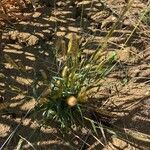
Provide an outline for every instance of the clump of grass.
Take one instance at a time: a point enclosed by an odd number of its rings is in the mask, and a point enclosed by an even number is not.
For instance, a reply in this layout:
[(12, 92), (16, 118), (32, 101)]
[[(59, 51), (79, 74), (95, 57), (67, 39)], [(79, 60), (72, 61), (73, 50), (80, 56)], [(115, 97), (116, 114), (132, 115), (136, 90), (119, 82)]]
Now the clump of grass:
[[(115, 61), (116, 57), (116, 53), (110, 53), (105, 57), (100, 55), (94, 59), (94, 58), (90, 60), (85, 57), (84, 57), (82, 52), (79, 48), (79, 42), (76, 34), (72, 32), (68, 46), (68, 48), (65, 53), (63, 51), (63, 56), (61, 57), (64, 57), (61, 69), (57, 69), (56, 73), (55, 74), (48, 83), (47, 87), (41, 94), (37, 99), (37, 104), (36, 109), (41, 110), (45, 119), (53, 119), (61, 124), (61, 127), (66, 128), (64, 127), (69, 127), (75, 123), (76, 118), (80, 116), (82, 117), (82, 113), (84, 112), (83, 106), (86, 101), (88, 101), (88, 97), (87, 93), (91, 88), (100, 86), (100, 80), (104, 78), (112, 70), (114, 66), (113, 62)], [(45, 78), (45, 73), (43, 73), (43, 78)], [(96, 54), (93, 54), (91, 57)], [(43, 101), (43, 103), (40, 102)]]
[[(46, 85), (45, 89), (40, 94), (36, 90), (35, 85), (30, 84), (33, 88), (33, 94), (36, 101), (36, 105), (35, 109), (39, 111), (43, 114), (45, 120), (49, 119), (53, 119), (58, 122), (59, 122), (62, 128), (68, 127), (74, 124), (76, 119), (74, 118), (82, 117), (84, 111), (83, 107), (85, 103), (89, 100), (88, 97), (88, 91), (94, 87), (102, 86), (99, 81), (109, 74), (115, 65), (113, 63), (116, 59), (116, 52), (109, 53), (105, 56), (104, 54), (100, 55), (94, 59), (95, 53), (88, 58), (82, 52), (79, 48), (79, 40), (76, 34), (72, 33), (69, 42), (67, 49), (64, 42), (60, 40), (61, 46), (58, 47), (59, 43), (57, 43), (56, 52), (55, 56), (58, 61), (60, 56), (57, 49), (62, 50), (63, 63), (57, 65), (56, 70), (50, 80), (47, 74), (42, 70), (39, 70), (43, 78), (43, 84)], [(19, 71), (22, 76), (24, 72), (27, 73), (25, 67), (20, 62), (16, 62), (6, 53), (4, 56), (7, 62), (15, 69)], [(20, 88), (13, 87), (13, 92), (24, 93)], [(10, 87), (12, 91), (12, 87), (10, 86)]]

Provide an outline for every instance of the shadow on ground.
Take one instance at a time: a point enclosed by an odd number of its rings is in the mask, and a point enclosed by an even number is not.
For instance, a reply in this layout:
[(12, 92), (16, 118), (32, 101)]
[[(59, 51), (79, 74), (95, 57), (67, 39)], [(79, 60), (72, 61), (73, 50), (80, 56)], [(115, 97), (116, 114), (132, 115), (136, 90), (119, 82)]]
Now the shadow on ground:
[[(4, 98), (4, 102), (11, 102), (11, 107), (7, 109), (16, 113), (14, 115), (10, 114), (0, 115), (0, 126), (2, 126), (1, 130), (0, 145), (3, 144), (8, 136), (20, 122), (28, 109), (33, 106), (33, 102), (23, 96), (24, 95), (33, 96), (33, 85), (42, 78), (40, 71), (42, 69), (51, 77), (55, 68), (54, 48), (55, 48), (54, 44), (61, 36), (68, 43), (69, 33), (73, 32), (78, 34), (80, 39), (80, 47), (85, 49), (86, 52), (90, 52), (95, 50), (101, 46), (100, 42), (107, 34), (113, 22), (110, 16), (117, 17), (118, 12), (113, 12), (113, 9), (108, 8), (98, 1), (82, 3), (80, 2), (73, 3), (64, 1), (58, 1), (57, 5), (48, 7), (44, 6), (38, 8), (34, 13), (30, 10), (25, 10), (30, 17), (26, 20), (19, 21), (13, 25), (7, 25), (3, 28), (0, 46), (0, 73), (2, 77), (0, 77), (0, 95)], [(108, 78), (105, 86), (100, 89), (100, 95), (104, 95), (101, 99), (96, 99), (95, 105), (101, 107), (105, 104), (101, 100), (109, 101), (108, 105), (110, 110), (118, 115), (119, 119), (113, 124), (121, 134), (128, 142), (126, 143), (119, 142), (115, 144), (113, 137), (108, 134), (107, 143), (108, 149), (112, 149), (112, 147), (124, 149), (130, 149), (131, 145), (140, 149), (149, 148), (149, 141), (141, 141), (144, 139), (137, 138), (139, 134), (132, 135), (125, 133), (125, 129), (137, 131), (149, 136), (150, 117), (149, 119), (150, 109), (150, 99), (149, 70), (148, 72), (150, 59), (149, 46), (148, 35), (141, 36), (142, 34), (138, 29), (127, 43), (126, 47), (129, 48), (122, 55), (119, 66)], [(33, 121), (31, 117), (27, 117), (20, 126), (19, 131), (9, 144), (9, 149), (13, 149), (18, 142), (20, 135), (33, 144), (38, 149), (97, 149), (104, 149), (101, 143), (87, 132), (82, 131), (80, 136), (79, 132), (71, 133), (67, 137), (63, 138), (62, 134), (56, 129), (56, 125), (52, 125), (50, 129), (43, 129), (39, 130), (39, 125)], [(120, 45), (124, 43), (133, 29), (133, 25), (122, 22), (113, 34), (108, 43), (108, 51), (116, 50), (120, 49)], [(13, 68), (6, 59), (6, 54), (10, 56), (17, 64), (21, 64), (22, 70), (24, 65), (26, 72), (21, 72)], [(104, 144), (105, 142), (100, 131), (99, 138)], [(31, 147), (24, 141), (25, 149), (30, 149)], [(111, 93), (106, 93), (107, 89), (111, 90)], [(129, 84), (125, 84), (125, 78)], [(129, 20), (130, 16), (124, 19)], [(104, 23), (103, 20), (110, 20)], [(128, 56), (129, 53), (133, 54), (132, 56)], [(123, 1), (121, 7), (125, 5)], [(116, 84), (119, 89), (115, 88)], [(69, 145), (68, 141), (72, 142)]]

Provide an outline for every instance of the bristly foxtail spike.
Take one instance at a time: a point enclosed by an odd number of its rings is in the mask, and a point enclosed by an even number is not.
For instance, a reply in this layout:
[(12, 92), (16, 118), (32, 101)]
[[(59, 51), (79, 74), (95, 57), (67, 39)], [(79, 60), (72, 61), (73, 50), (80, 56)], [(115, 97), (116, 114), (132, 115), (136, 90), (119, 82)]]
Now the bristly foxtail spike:
[(51, 87), (49, 85), (48, 88), (47, 86), (41, 94), (40, 97), (44, 98), (48, 96), (51, 92)]
[(78, 56), (79, 50), (79, 40), (77, 36), (77, 34), (73, 33), (70, 34), (70, 39), (68, 45), (68, 49), (67, 53), (71, 55), (72, 55), (72, 57), (76, 58)]
[(61, 45), (62, 37), (58, 37), (55, 42), (55, 48), (57, 52), (61, 49)]
[(62, 77), (65, 78), (68, 76), (68, 72), (69, 70), (67, 66), (65, 66), (62, 71)]
[(63, 39), (61, 42), (62, 55), (63, 59), (65, 60), (67, 48), (66, 47), (66, 43)]

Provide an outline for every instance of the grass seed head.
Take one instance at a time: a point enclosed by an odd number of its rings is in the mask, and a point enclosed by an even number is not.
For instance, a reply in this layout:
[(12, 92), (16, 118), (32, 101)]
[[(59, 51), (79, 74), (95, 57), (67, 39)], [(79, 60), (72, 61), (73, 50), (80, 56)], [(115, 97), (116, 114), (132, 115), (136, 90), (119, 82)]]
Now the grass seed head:
[(68, 45), (68, 54), (71, 54), (73, 57), (77, 57), (79, 50), (79, 40), (76, 34), (75, 33), (71, 33), (70, 38)]
[(87, 92), (86, 89), (87, 91), (86, 87), (83, 87), (80, 92), (79, 91), (78, 98), (79, 102), (83, 103), (87, 101), (88, 97), (87, 94)]
[(63, 57), (66, 55), (66, 48), (67, 50), (66, 46), (66, 43), (63, 39), (61, 42), (61, 49)]
[(51, 92), (51, 87), (50, 86), (46, 88), (45, 89), (41, 94), (41, 97), (47, 97)]
[(65, 78), (67, 77), (68, 73), (69, 70), (67, 66), (65, 66), (62, 72), (62, 77)]

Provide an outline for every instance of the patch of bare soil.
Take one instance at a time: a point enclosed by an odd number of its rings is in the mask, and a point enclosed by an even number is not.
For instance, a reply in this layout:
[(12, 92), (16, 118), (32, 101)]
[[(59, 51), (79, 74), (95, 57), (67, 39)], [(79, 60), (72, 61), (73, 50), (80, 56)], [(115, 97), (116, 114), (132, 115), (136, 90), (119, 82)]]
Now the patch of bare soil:
[[(118, 0), (114, 1), (110, 0), (102, 3), (98, 0), (75, 1), (67, 0), (56, 0), (55, 2), (47, 3), (43, 5), (38, 2), (35, 11), (28, 0), (26, 7), (22, 0), (24, 8), (20, 8), (17, 3), (15, 8), (16, 12), (10, 6), (5, 7), (12, 11), (9, 12), (10, 21), (1, 19), (0, 40), (0, 94), (2, 103), (11, 102), (11, 105), (5, 110), (0, 111), (0, 146), (4, 143), (7, 138), (19, 123), (22, 122), (16, 136), (9, 142), (8, 149), (14, 149), (19, 140), (19, 136), (24, 137), (27, 141), (31, 142), (36, 149), (89, 149), (117, 150), (120, 149), (128, 150), (133, 149), (139, 149), (148, 150), (150, 146), (150, 59), (150, 44), (149, 27), (141, 23), (130, 38), (128, 39), (138, 21), (138, 17), (142, 10), (146, 8), (146, 1), (139, 0), (135, 0), (130, 10), (125, 16), (109, 40), (106, 52), (115, 51), (118, 55), (119, 62), (117, 67), (107, 78), (100, 89), (95, 93), (96, 97), (91, 100), (91, 106), (101, 107), (105, 107), (120, 118), (113, 124), (123, 132), (132, 134), (125, 134), (125, 140), (112, 136), (108, 135), (105, 148), (97, 140), (92, 137), (88, 136), (88, 132), (82, 129), (81, 135), (70, 135), (64, 139), (70, 139), (70, 145), (67, 140), (63, 140), (62, 134), (57, 130), (55, 125), (50, 124), (52, 128), (44, 127), (39, 131), (40, 125), (29, 116), (21, 122), (21, 120), (27, 111), (34, 106), (35, 101), (26, 99), (23, 95), (28, 93), (32, 95), (32, 89), (31, 84), (41, 78), (40, 69), (44, 70), (47, 74), (51, 74), (50, 70), (53, 66), (55, 60), (52, 52), (55, 43), (57, 43), (58, 39), (63, 39), (67, 44), (70, 32), (77, 33), (80, 39), (80, 45), (86, 53), (90, 53), (100, 47), (101, 43), (127, 3), (123, 0)], [(10, 56), (19, 64), (22, 69), (27, 70), (22, 74), (15, 70), (6, 60), (6, 53)], [(24, 142), (23, 149), (31, 149), (31, 146), (28, 142)]]

